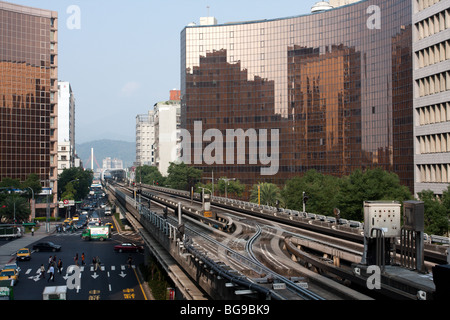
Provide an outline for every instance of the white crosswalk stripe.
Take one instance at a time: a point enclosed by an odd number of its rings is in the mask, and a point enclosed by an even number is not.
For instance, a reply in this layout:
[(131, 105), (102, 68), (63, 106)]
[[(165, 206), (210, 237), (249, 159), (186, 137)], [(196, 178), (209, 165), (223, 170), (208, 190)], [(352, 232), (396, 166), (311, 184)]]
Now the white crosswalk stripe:
[[(105, 274), (109, 277), (116, 275), (122, 277), (126, 276), (125, 272), (129, 269), (128, 265), (123, 265), (117, 266), (113, 265), (109, 266), (101, 265), (99, 269), (95, 270), (95, 267), (93, 266), (86, 268), (83, 266), (79, 267), (80, 275), (79, 277), (81, 278), (82, 274), (87, 273), (94, 279), (98, 278), (101, 274)], [(69, 266), (66, 270), (66, 272), (63, 272), (64, 268), (62, 268), (61, 276), (66, 280), (67, 280), (69, 276), (73, 274), (75, 266)], [(43, 278), (40, 277), (40, 268), (37, 268), (35, 275), (28, 276), (27, 278), (36, 282)], [(30, 268), (24, 273), (28, 275), (32, 274), (33, 269)], [(134, 269), (137, 267), (135, 265), (131, 265), (131, 268)], [(58, 271), (56, 271), (57, 276), (58, 275)], [(119, 269), (120, 273), (116, 270)], [(45, 271), (48, 273), (48, 270)]]

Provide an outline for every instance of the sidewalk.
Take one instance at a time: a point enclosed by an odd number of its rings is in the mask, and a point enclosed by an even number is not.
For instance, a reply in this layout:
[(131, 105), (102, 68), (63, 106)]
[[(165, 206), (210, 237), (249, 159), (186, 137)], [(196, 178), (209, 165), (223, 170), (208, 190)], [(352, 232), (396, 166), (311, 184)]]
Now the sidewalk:
[(15, 261), (15, 255), (18, 250), (25, 247), (29, 247), (33, 243), (52, 234), (55, 230), (55, 226), (50, 223), (50, 232), (47, 233), (45, 223), (44, 223), (34, 232), (34, 236), (31, 235), (31, 233), (26, 233), (20, 238), (13, 240), (7, 241), (1, 240), (7, 243), (0, 246), (0, 269), (6, 264)]

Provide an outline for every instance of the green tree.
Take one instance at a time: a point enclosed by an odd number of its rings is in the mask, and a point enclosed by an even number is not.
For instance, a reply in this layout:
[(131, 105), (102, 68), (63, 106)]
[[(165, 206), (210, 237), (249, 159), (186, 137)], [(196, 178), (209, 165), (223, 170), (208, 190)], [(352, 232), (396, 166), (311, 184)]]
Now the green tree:
[(437, 235), (444, 235), (448, 232), (449, 222), (448, 208), (445, 203), (447, 200), (442, 201), (436, 197), (433, 191), (429, 190), (424, 190), (418, 193), (419, 200), (424, 201), (424, 223), (425, 233)]
[(245, 190), (245, 185), (243, 184), (238, 180), (230, 180), (225, 177), (223, 177), (218, 180), (217, 187), (215, 187), (215, 190), (217, 190), (219, 195), (227, 195), (227, 197), (238, 197), (242, 196), (242, 195)]
[(30, 210), (29, 205), (26, 199), (18, 194), (14, 193), (13, 194), (9, 194), (7, 198), (0, 204), (1, 221), (8, 223), (14, 223), (14, 216), (17, 222), (26, 221), (30, 215)]
[[(278, 186), (272, 183), (264, 182), (252, 186), (250, 197), (250, 202), (258, 203), (258, 196), (260, 201), (259, 203), (262, 205), (277, 206), (282, 207), (286, 206), (284, 200), (281, 194), (281, 191)], [(258, 189), (259, 186), (259, 191)]]
[(168, 175), (166, 179), (166, 186), (167, 186), (173, 189), (184, 190), (189, 191), (191, 186), (195, 186), (200, 180), (202, 176), (202, 171), (193, 167), (189, 166), (182, 162), (178, 164), (173, 162), (171, 162), (168, 169)]
[(325, 175), (320, 173), (315, 170), (309, 170), (301, 177), (295, 177), (287, 181), (285, 186), (282, 191), (282, 195), (286, 202), (286, 207), (292, 209), (301, 211), (303, 208), (303, 191), (308, 196), (308, 200), (306, 204), (306, 211), (319, 214), (332, 215), (334, 209), (337, 205), (337, 195), (340, 189), (340, 182), (339, 178), (329, 175)]
[(413, 198), (411, 193), (407, 187), (401, 185), (399, 177), (394, 173), (390, 173), (380, 168), (363, 171), (359, 169), (356, 170), (348, 176), (341, 178), (341, 182), (340, 191), (337, 197), (337, 206), (340, 210), (342, 218), (363, 221), (363, 201), (390, 200), (401, 201), (410, 200)]
[[(165, 179), (159, 171), (157, 167), (153, 166), (143, 165), (145, 166), (138, 167), (136, 171), (136, 183), (142, 182), (144, 184), (153, 185), (153, 184), (157, 185), (162, 186), (165, 184)], [(142, 174), (142, 181), (141, 178), (141, 172)]]
[[(32, 194), (36, 195), (42, 192), (42, 187), (39, 176), (36, 174), (30, 174), (25, 181), (21, 184), (22, 190), (27, 192), (28, 193), (29, 193), (31, 199)], [(31, 191), (29, 188), (31, 188), (33, 192), (33, 193)]]
[(58, 176), (58, 198), (61, 199), (64, 192), (66, 192), (66, 186), (71, 183), (76, 192), (73, 194), (75, 198), (74, 200), (79, 201), (86, 197), (89, 193), (90, 189), (93, 179), (93, 172), (89, 170), (85, 170), (80, 167), (73, 167), (75, 168), (64, 169), (62, 173)]
[(30, 174), (24, 182), (17, 179), (5, 178), (0, 182), (0, 202), (1, 206), (0, 215), (3, 220), (13, 221), (14, 209), (14, 204), (16, 207), (16, 220), (21, 221), (27, 219), (30, 213), (30, 206), (27, 202), (26, 198), (31, 199), (33, 195), (35, 196), (41, 192), (42, 188), (39, 176), (36, 174)]

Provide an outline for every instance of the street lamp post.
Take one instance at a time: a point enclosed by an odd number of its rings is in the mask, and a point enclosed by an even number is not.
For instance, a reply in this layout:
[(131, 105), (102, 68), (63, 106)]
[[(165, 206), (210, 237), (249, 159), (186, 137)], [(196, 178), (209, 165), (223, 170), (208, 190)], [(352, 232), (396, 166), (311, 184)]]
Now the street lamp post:
[(225, 181), (225, 198), (227, 198), (227, 187), (229, 184), (230, 179), (232, 181), (236, 180), (236, 178), (221, 178), (219, 179)]

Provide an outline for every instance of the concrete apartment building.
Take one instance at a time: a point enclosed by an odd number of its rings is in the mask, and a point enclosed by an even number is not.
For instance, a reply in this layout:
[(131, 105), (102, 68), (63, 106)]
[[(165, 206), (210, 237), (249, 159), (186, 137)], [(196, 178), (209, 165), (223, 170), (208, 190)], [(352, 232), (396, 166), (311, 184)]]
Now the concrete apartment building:
[(170, 90), (170, 100), (159, 102), (154, 105), (153, 109), (146, 114), (141, 114), (136, 117), (136, 166), (143, 165), (149, 165), (157, 167), (161, 174), (166, 175), (170, 162), (175, 162), (179, 158), (180, 146), (180, 90)]
[(58, 84), (58, 176), (64, 170), (75, 166), (75, 160), (76, 156), (75, 151), (75, 97), (69, 82), (60, 81)]
[[(0, 1), (0, 157), (0, 180), (7, 177), (23, 181), (31, 174), (37, 174), (41, 180), (43, 191), (41, 195), (35, 195), (36, 202), (35, 211), (37, 216), (55, 215), (57, 211), (58, 117), (58, 19), (57, 12), (18, 5)], [(47, 194), (49, 199), (49, 205), (47, 205)]]
[(135, 166), (146, 165), (150, 165), (150, 166), (155, 164), (154, 147), (155, 132), (154, 125), (153, 110), (149, 110), (147, 114), (141, 114), (136, 116), (136, 159)]
[(170, 100), (156, 103), (154, 107), (155, 143), (155, 164), (160, 172), (163, 176), (167, 176), (167, 170), (171, 162), (175, 162), (179, 158), (180, 132), (180, 114), (181, 110), (180, 99), (180, 90), (171, 90), (170, 95)]
[(413, 26), (414, 78), (414, 100), (415, 172), (415, 193), (419, 192), (425, 189), (429, 189), (440, 196), (450, 182), (450, 0), (413, 0)]

